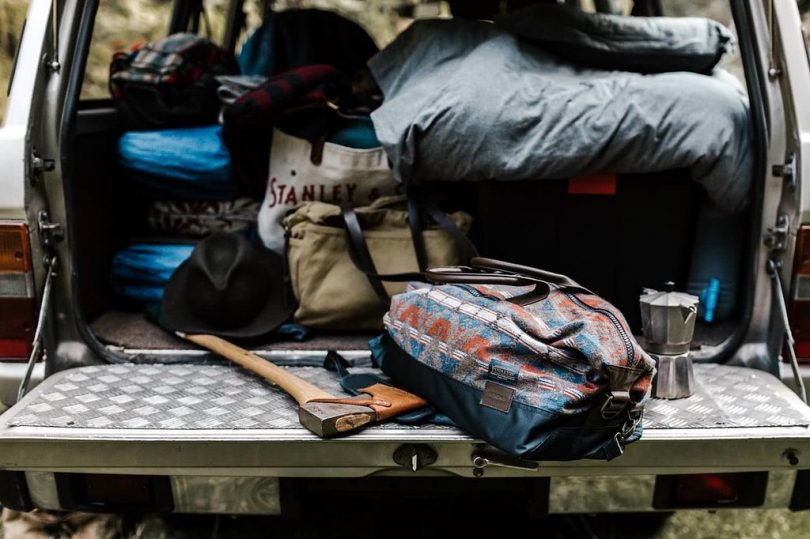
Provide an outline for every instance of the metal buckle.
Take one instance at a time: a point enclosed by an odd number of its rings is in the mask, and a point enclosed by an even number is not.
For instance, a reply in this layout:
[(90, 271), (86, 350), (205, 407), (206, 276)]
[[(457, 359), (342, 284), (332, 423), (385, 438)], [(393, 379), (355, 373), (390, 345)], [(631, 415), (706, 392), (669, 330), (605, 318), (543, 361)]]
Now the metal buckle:
[(629, 409), (626, 421), (622, 426), (621, 430), (614, 435), (614, 439), (620, 451), (620, 455), (624, 453), (624, 451), (628, 437), (633, 433), (641, 421), (643, 414), (643, 409), (639, 408), (634, 408), (630, 410)]
[(607, 393), (607, 397), (600, 410), (603, 419), (613, 419), (624, 410), (630, 402), (629, 391), (616, 391)]
[(641, 421), (643, 414), (643, 409), (637, 408), (629, 411), (627, 419), (622, 427), (621, 434), (623, 440), (626, 440), (635, 430)]
[(625, 438), (623, 438), (621, 433), (616, 433), (614, 436), (614, 440), (616, 443), (619, 450), (619, 456), (623, 455), (625, 448)]

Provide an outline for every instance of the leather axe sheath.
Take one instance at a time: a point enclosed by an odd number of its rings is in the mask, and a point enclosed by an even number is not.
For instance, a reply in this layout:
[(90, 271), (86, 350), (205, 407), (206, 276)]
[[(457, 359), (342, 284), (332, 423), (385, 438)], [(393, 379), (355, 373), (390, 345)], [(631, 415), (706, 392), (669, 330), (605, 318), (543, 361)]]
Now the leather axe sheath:
[(299, 419), (302, 425), (320, 437), (326, 438), (347, 434), (371, 424), (385, 421), (398, 415), (428, 405), (424, 399), (400, 389), (382, 384), (375, 384), (361, 390), (361, 394), (354, 397), (338, 398), (284, 369), (220, 337), (206, 334), (187, 334), (176, 332), (179, 336), (220, 355), (261, 376), (275, 384), (299, 403)]

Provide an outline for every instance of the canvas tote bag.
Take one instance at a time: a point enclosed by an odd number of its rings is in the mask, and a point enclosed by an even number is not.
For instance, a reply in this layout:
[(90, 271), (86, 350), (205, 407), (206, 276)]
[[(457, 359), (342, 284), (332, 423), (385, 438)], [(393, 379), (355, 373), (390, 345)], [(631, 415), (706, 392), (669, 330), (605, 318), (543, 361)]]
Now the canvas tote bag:
[[(362, 241), (373, 269), (368, 273), (359, 267), (350, 250), (345, 218), (346, 209), (333, 204), (317, 202), (304, 204), (283, 220), (289, 235), (287, 252), (291, 283), (298, 307), (294, 316), (295, 322), (315, 328), (338, 330), (378, 330), (382, 328), (382, 317), (388, 307), (388, 298), (405, 290), (407, 282), (383, 282), (384, 291), (376, 290), (369, 273), (384, 275), (417, 273), (421, 270), (405, 205), (405, 196), (377, 198), (371, 205), (351, 210), (362, 232)], [(469, 229), (473, 219), (463, 211), (445, 216), (446, 227), (442, 228), (434, 223), (420, 230), (422, 255), (425, 267), (432, 267), (465, 264), (470, 254), (470, 242), (458, 242), (457, 235), (446, 230), (451, 226), (464, 235)]]
[(392, 195), (403, 187), (395, 181), (386, 154), (382, 148), (358, 149), (327, 142), (313, 143), (275, 129), (272, 140), (269, 176), (264, 200), (259, 213), (258, 222), (259, 233), (265, 246), (281, 254), (285, 250), (284, 230), (281, 223), (283, 217), (301, 203), (321, 202), (338, 206), (344, 202), (354, 206), (366, 206), (381, 196)]

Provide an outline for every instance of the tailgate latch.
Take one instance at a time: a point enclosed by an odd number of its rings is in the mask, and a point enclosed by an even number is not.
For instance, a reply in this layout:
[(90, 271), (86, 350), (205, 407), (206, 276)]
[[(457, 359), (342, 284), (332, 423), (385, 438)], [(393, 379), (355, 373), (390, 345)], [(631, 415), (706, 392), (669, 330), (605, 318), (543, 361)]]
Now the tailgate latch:
[(773, 165), (772, 170), (773, 176), (782, 178), (787, 186), (792, 189), (796, 189), (797, 156), (795, 152), (791, 152), (787, 157), (784, 163)]
[(780, 214), (775, 225), (769, 228), (764, 237), (764, 244), (774, 252), (779, 252), (784, 250), (787, 242), (789, 231), (789, 217), (785, 214)]
[(55, 167), (55, 162), (53, 159), (43, 158), (35, 147), (32, 147), (30, 152), (29, 173), (30, 182), (35, 185), (42, 177), (43, 173), (53, 171)]
[(37, 216), (37, 223), (40, 240), (42, 244), (46, 249), (50, 249), (56, 244), (60, 242), (64, 239), (64, 233), (61, 224), (52, 222), (50, 221), (48, 213), (45, 211), (40, 211)]

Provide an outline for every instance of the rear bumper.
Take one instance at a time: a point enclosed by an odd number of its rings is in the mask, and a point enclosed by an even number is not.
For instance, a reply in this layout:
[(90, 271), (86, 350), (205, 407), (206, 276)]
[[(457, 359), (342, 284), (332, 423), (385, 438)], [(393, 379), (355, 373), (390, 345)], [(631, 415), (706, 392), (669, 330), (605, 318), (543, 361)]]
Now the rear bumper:
[[(463, 495), (476, 491), (489, 497), (507, 492), (514, 496), (516, 513), (520, 511), (519, 495), (533, 500), (534, 514), (567, 514), (669, 511), (682, 508), (660, 506), (660, 491), (666, 477), (649, 474), (622, 476), (612, 475), (562, 476), (528, 479), (465, 479), (439, 476), (433, 471), (405, 476), (390, 471), (360, 480), (316, 479), (314, 484), (321, 490), (343, 495), (361, 492), (383, 499), (401, 494), (402, 490), (415, 491), (423, 501), (437, 495)], [(169, 504), (161, 507), (135, 508), (152, 512), (289, 515), (290, 499), (314, 480), (303, 478), (253, 477), (225, 477), (205, 475), (152, 476), (167, 487)], [(29, 505), (17, 509), (77, 510), (109, 512), (134, 509), (125, 507), (76, 505), (75, 495), (65, 493), (65, 478), (83, 476), (45, 472), (26, 472), (21, 474)], [(731, 503), (726, 507), (714, 505), (701, 508), (715, 509), (749, 507), (764, 509), (790, 508), (802, 510), (808, 508), (803, 499), (806, 495), (807, 478), (797, 479), (808, 472), (786, 471), (754, 473), (765, 478), (762, 490), (752, 494), (757, 498), (753, 503)], [(300, 506), (302, 500), (296, 499), (292, 504)], [(340, 497), (331, 502), (337, 506)]]
[[(437, 461), (418, 473), (452, 474), (464, 477), (474, 477), (473, 456), (483, 451), (498, 456), (498, 452), (461, 433), (442, 430), (368, 430), (344, 440), (322, 440), (302, 430), (210, 431), (149, 431), (111, 434), (102, 430), (85, 429), (79, 437), (68, 429), (20, 427), (3, 436), (0, 469), (13, 470), (172, 475), (303, 477), (360, 477), (382, 472), (413, 473), (393, 460), (394, 452), (404, 444), (427, 444), (437, 453)], [(485, 469), (485, 477), (534, 477), (665, 474), (810, 469), (810, 433), (806, 427), (774, 428), (707, 429), (698, 433), (686, 430), (647, 431), (642, 440), (629, 446), (621, 457), (611, 462), (596, 461), (540, 462), (537, 471), (490, 466)], [(791, 465), (791, 454), (799, 460)]]
[[(279, 486), (290, 478), (326, 480), (381, 477), (459, 479), (476, 482), (505, 479), (535, 481), (545, 489), (549, 512), (653, 511), (653, 499), (659, 476), (700, 473), (768, 472), (766, 495), (758, 507), (789, 507), (798, 471), (810, 469), (810, 411), (782, 382), (765, 373), (737, 367), (695, 365), (703, 393), (684, 401), (653, 401), (646, 412), (644, 436), (613, 461), (538, 462), (537, 469), (498, 467), (505, 456), (454, 428), (431, 425), (408, 427), (391, 423), (374, 427), (344, 439), (321, 440), (298, 424), (295, 403), (273, 387), (237, 369), (220, 366), (188, 365), (109, 365), (64, 371), (47, 379), (0, 418), (0, 470), (22, 472), (35, 507), (67, 509), (56, 488), (58, 474), (123, 474), (169, 478), (174, 498), (174, 511), (274, 513), (280, 510)], [(337, 394), (336, 375), (318, 367), (295, 368), (296, 373)], [(435, 461), (414, 472), (410, 462), (394, 455), (415, 448), (435, 454)], [(476, 469), (474, 457), (483, 453), (497, 464)], [(258, 505), (236, 503), (249, 495), (266, 501)]]

